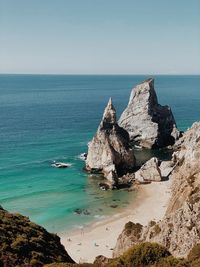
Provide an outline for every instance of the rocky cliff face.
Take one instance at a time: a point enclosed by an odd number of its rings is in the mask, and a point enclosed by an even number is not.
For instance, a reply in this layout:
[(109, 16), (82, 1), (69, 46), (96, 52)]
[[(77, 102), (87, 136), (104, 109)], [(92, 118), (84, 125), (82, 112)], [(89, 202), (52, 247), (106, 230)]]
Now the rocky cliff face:
[(13, 266), (28, 267), (39, 267), (44, 265), (44, 264), (56, 262), (65, 262), (72, 263), (74, 262), (67, 253), (63, 247), (60, 242), (60, 238), (56, 235), (48, 233), (44, 228), (31, 222), (28, 218), (23, 216), (19, 214), (12, 214), (0, 207), (0, 266), (9, 267)]
[(129, 132), (130, 138), (133, 142), (138, 143), (140, 146), (148, 148), (165, 147), (169, 145), (173, 145), (178, 138), (180, 134), (176, 127), (176, 123), (170, 107), (166, 106), (161, 106), (158, 102), (156, 93), (154, 89), (154, 79), (149, 79), (138, 85), (132, 90), (127, 108), (123, 112), (119, 120), (119, 125), (125, 129)]
[(96, 134), (93, 138), (88, 147), (88, 153), (86, 163), (86, 169), (91, 172), (99, 172), (103, 174), (113, 186), (118, 183), (118, 178), (129, 171), (132, 170), (135, 165), (135, 160), (133, 152), (129, 144), (129, 135), (126, 130), (118, 126), (116, 119), (116, 112), (111, 99), (110, 99), (104, 112), (102, 120), (99, 126)]
[(171, 173), (172, 185), (172, 194), (165, 217), (160, 222), (150, 222), (148, 226), (142, 228), (139, 235), (137, 237), (133, 230), (128, 236), (125, 229), (119, 237), (114, 253), (115, 256), (121, 254), (124, 250), (124, 249), (136, 243), (144, 241), (158, 242), (168, 248), (173, 255), (180, 257), (185, 257), (193, 246), (200, 241), (200, 163), (200, 122), (194, 124), (175, 145), (176, 151), (173, 155), (172, 163), (175, 167)]

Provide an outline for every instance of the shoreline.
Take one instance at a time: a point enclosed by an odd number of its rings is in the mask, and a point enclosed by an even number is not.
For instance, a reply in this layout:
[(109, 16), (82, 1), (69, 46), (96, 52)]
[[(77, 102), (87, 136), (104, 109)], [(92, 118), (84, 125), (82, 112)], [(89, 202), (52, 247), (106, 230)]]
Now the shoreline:
[(97, 255), (103, 255), (107, 257), (112, 257), (113, 249), (115, 246), (119, 235), (122, 231), (125, 224), (129, 221), (137, 222), (146, 225), (149, 221), (153, 220), (157, 221), (163, 218), (165, 214), (170, 196), (170, 192), (171, 180), (159, 182), (154, 182), (147, 184), (139, 185), (136, 196), (131, 204), (120, 213), (116, 214), (110, 218), (103, 219), (97, 222), (94, 222), (83, 228), (69, 231), (65, 234), (61, 235), (61, 241), (70, 256), (78, 263), (85, 262), (92, 263)]

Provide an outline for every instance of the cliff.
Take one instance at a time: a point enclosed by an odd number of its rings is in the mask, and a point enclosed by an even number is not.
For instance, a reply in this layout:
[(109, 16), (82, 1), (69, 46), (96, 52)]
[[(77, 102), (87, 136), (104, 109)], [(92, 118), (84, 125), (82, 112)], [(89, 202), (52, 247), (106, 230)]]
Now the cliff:
[(135, 165), (135, 160), (134, 155), (129, 143), (129, 135), (126, 130), (120, 127), (117, 123), (116, 116), (116, 112), (111, 99), (110, 99), (104, 112), (102, 120), (97, 130), (97, 132), (88, 146), (88, 153), (86, 163), (86, 170), (93, 172), (98, 172), (103, 174), (105, 178), (107, 178), (111, 185), (114, 186), (118, 184), (118, 177), (122, 176), (133, 169)]
[[(185, 258), (191, 248), (200, 241), (200, 163), (200, 122), (197, 123), (194, 123), (190, 129), (186, 131), (182, 138), (177, 141), (175, 145), (175, 151), (172, 158), (172, 164), (174, 164), (174, 168), (170, 176), (172, 183), (172, 193), (165, 216), (160, 222), (149, 222), (149, 226), (140, 226), (140, 233), (136, 235), (133, 230), (127, 235), (125, 229), (119, 237), (114, 251), (114, 255), (120, 255), (126, 249), (136, 243), (139, 243), (145, 241), (156, 242), (164, 245), (174, 256), (183, 257)], [(131, 228), (135, 229), (134, 223)]]
[(149, 79), (133, 88), (132, 90), (127, 108), (123, 112), (119, 120), (119, 125), (129, 132), (131, 141), (143, 147), (149, 148), (164, 147), (171, 145), (178, 139), (180, 133), (177, 129), (175, 120), (172, 112), (169, 106), (161, 106), (158, 102), (156, 93), (154, 89), (154, 79)]

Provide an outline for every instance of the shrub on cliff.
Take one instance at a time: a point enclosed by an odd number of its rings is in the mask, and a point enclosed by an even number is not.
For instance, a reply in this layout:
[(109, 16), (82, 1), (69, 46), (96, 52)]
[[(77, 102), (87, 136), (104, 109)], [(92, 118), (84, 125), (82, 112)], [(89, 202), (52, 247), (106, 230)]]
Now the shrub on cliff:
[(191, 267), (191, 266), (188, 261), (187, 261), (184, 259), (179, 259), (172, 257), (174, 256), (168, 256), (170, 257), (163, 258), (153, 265), (149, 266), (152, 267)]
[(140, 237), (143, 226), (142, 225), (138, 223), (134, 223), (130, 221), (129, 222), (125, 224), (125, 229), (124, 227), (125, 233), (128, 236), (130, 236), (131, 234), (134, 235), (138, 240)]
[(168, 250), (164, 247), (156, 243), (150, 243), (146, 242), (138, 245), (135, 245), (126, 252), (121, 256), (113, 259), (109, 259), (103, 256), (98, 256), (93, 264), (70, 264), (58, 263), (46, 265), (43, 267), (93, 267), (151, 267), (200, 267), (200, 245), (195, 245), (188, 256), (188, 259), (178, 258), (173, 257)]
[(142, 267), (149, 266), (157, 262), (162, 258), (164, 258), (170, 256), (170, 254), (168, 250), (164, 247), (156, 243), (152, 243), (146, 242), (147, 243), (143, 243), (136, 245), (135, 245), (126, 252), (121, 256), (120, 257), (115, 259), (110, 263), (106, 266), (110, 267), (133, 266)]
[(77, 264), (65, 263), (52, 263), (54, 264), (49, 264), (42, 266), (45, 267), (92, 267), (96, 266), (94, 264), (86, 263)]
[(73, 261), (67, 253), (64, 248), (60, 243), (60, 239), (57, 235), (48, 233), (44, 228), (31, 222), (28, 218), (19, 214), (13, 214), (8, 212), (1, 207), (0, 208), (0, 266), (4, 266), (6, 267), (10, 266), (31, 267), (38, 267), (42, 266), (47, 263), (58, 262), (69, 262), (73, 263)]

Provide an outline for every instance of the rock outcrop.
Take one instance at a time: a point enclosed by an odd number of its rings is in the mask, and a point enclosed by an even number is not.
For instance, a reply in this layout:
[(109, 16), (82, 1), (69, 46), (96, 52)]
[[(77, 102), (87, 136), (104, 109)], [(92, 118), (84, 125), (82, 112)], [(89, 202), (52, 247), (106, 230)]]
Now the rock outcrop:
[(149, 160), (143, 165), (141, 167), (136, 173), (135, 171), (135, 180), (140, 182), (142, 183), (146, 181), (153, 181), (158, 182), (162, 180), (161, 173), (159, 166), (159, 162), (157, 158), (155, 157), (154, 157)]
[(150, 222), (148, 226), (143, 227), (140, 234), (136, 239), (134, 231), (127, 236), (125, 229), (118, 239), (116, 247), (114, 251), (114, 256), (119, 255), (124, 252), (123, 247), (127, 248), (135, 243), (139, 243), (145, 241), (156, 242), (165, 246), (174, 256), (181, 257), (185, 257), (194, 245), (200, 242), (200, 163), (200, 122), (194, 123), (190, 129), (184, 133), (183, 137), (176, 142), (175, 146), (176, 150), (173, 154), (171, 165), (167, 164), (171, 169), (170, 179), (172, 180), (172, 193), (165, 216), (160, 222)]
[(103, 174), (105, 178), (107, 178), (111, 185), (117, 185), (119, 177), (133, 169), (135, 165), (135, 160), (134, 155), (129, 143), (129, 135), (127, 131), (122, 128), (118, 126), (116, 118), (116, 112), (111, 99), (110, 99), (104, 112), (102, 120), (99, 126), (96, 134), (91, 141), (88, 146), (88, 153), (86, 163), (86, 170), (93, 172), (98, 172)]
[(134, 143), (138, 144), (142, 147), (151, 148), (159, 148), (168, 146), (173, 145), (178, 138), (180, 134), (177, 129), (175, 120), (170, 107), (166, 106), (161, 106), (158, 102), (156, 93), (154, 89), (154, 79), (149, 79), (133, 88), (132, 90), (127, 108), (123, 112), (119, 120), (119, 125), (128, 131), (130, 138)]
[(142, 242), (141, 237), (143, 230), (143, 225), (129, 221), (129, 222), (126, 223), (122, 232), (119, 236), (117, 240), (117, 242), (113, 252), (113, 257), (117, 257), (121, 255), (134, 245), (139, 243)]
[(11, 267), (9, 266), (32, 267), (39, 267), (44, 265), (44, 264), (56, 262), (62, 262), (75, 263), (73, 261), (65, 250), (63, 245), (60, 244), (60, 239), (57, 235), (48, 233), (44, 228), (31, 222), (28, 218), (19, 214), (13, 214), (8, 212), (1, 207), (0, 208), (0, 266)]

